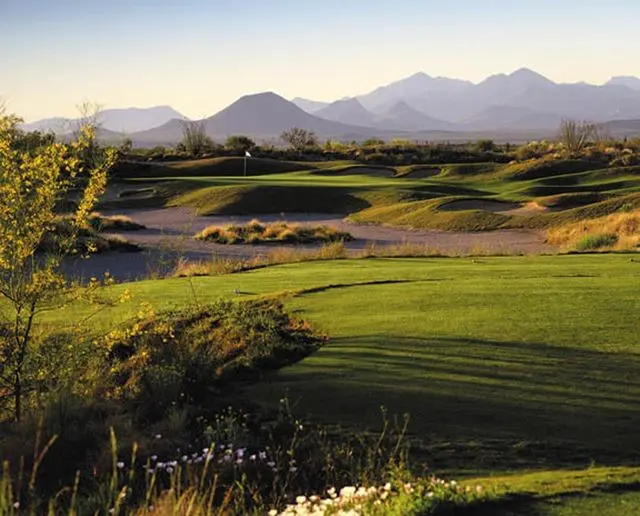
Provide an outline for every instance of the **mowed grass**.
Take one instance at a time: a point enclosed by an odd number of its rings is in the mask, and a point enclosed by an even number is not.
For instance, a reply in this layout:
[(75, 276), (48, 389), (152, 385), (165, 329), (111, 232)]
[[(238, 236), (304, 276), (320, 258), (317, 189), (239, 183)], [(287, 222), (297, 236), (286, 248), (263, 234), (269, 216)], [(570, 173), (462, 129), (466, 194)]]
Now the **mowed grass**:
[[(488, 163), (453, 165), (421, 165), (409, 167), (376, 167), (359, 165), (352, 162), (330, 162), (308, 163), (267, 160), (249, 160), (252, 171), (248, 178), (238, 174), (243, 158), (216, 158), (159, 165), (147, 165), (137, 176), (130, 174), (126, 180), (129, 189), (135, 192), (136, 184), (143, 184), (147, 193), (144, 197), (107, 203), (109, 208), (144, 206), (184, 206), (196, 208), (200, 215), (231, 214), (256, 215), (271, 213), (311, 212), (343, 214), (358, 222), (452, 231), (474, 231), (517, 228), (544, 230), (577, 221), (608, 215), (622, 210), (640, 208), (640, 167), (612, 167), (584, 160), (533, 160), (507, 165)], [(534, 213), (496, 213), (492, 208), (445, 211), (440, 206), (452, 201), (464, 201), (471, 199), (517, 203), (536, 203), (542, 208)]]
[[(224, 276), (150, 281), (114, 286), (110, 293), (115, 297), (129, 288), (134, 300), (100, 311), (89, 321), (98, 334), (130, 318), (140, 303), (149, 302), (158, 310), (202, 304), (222, 296), (243, 299), (274, 295), (283, 298), (288, 309), (330, 335), (329, 343), (312, 356), (238, 391), (239, 400), (275, 408), (281, 397), (288, 396), (297, 414), (338, 426), (379, 429), (382, 405), (392, 415), (410, 414), (410, 432), (415, 456), (437, 473), (495, 489), (507, 498), (474, 514), (530, 515), (632, 514), (640, 499), (636, 490), (640, 482), (640, 441), (640, 343), (638, 339), (640, 263), (625, 255), (567, 255), (561, 256), (342, 260), (283, 265)], [(78, 304), (48, 315), (48, 323), (60, 325), (86, 316), (96, 309)]]
[[(445, 469), (485, 471), (537, 466), (624, 463), (640, 458), (640, 442), (636, 434), (640, 424), (640, 349), (637, 329), (640, 310), (640, 264), (624, 255), (571, 256), (545, 257), (496, 257), (479, 259), (379, 259), (330, 261), (277, 266), (228, 276), (150, 281), (117, 286), (113, 294), (129, 287), (136, 303), (151, 302), (157, 310), (205, 302), (223, 295), (244, 298), (263, 295), (286, 296), (286, 306), (331, 335), (331, 343), (314, 356), (272, 377), (270, 381), (244, 393), (249, 399), (271, 405), (287, 393), (303, 413), (328, 422), (373, 427), (379, 423), (381, 404), (394, 414), (411, 413), (411, 433), (423, 442), (425, 454), (434, 466)], [(99, 312), (91, 321), (98, 332), (124, 321), (133, 311), (129, 303)], [(51, 323), (86, 316), (93, 307), (74, 306), (48, 316)]]

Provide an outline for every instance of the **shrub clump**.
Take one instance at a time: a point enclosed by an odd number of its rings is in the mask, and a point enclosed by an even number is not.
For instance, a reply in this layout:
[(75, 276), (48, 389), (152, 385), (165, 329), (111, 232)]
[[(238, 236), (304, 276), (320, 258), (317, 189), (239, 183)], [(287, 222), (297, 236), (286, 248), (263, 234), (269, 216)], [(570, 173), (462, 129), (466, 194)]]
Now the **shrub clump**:
[(123, 215), (104, 216), (99, 213), (95, 212), (89, 216), (88, 223), (90, 227), (96, 231), (135, 231), (145, 229), (145, 226), (134, 221), (130, 217)]
[(606, 247), (613, 247), (618, 241), (618, 236), (613, 233), (606, 233), (604, 234), (600, 234), (588, 235), (582, 238), (576, 245), (576, 250), (583, 251), (595, 250)]
[(220, 301), (205, 308), (159, 314), (149, 313), (127, 327), (111, 331), (105, 339), (109, 360), (110, 379), (107, 386), (107, 397), (121, 399), (133, 405), (149, 419), (162, 418), (167, 411), (178, 406), (210, 407), (218, 392), (232, 379), (248, 379), (298, 361), (312, 353), (325, 342), (325, 337), (315, 333), (307, 322), (290, 317), (277, 300), (245, 302)]
[(231, 225), (226, 227), (214, 226), (209, 226), (196, 235), (197, 239), (224, 244), (242, 244), (275, 243), (300, 244), (337, 242), (351, 241), (355, 238), (350, 234), (325, 225), (317, 226), (312, 226), (289, 224), (285, 222), (263, 223), (255, 219), (244, 225)]
[(38, 253), (50, 253), (64, 255), (95, 253), (102, 253), (110, 251), (133, 252), (141, 251), (140, 247), (119, 236), (102, 236), (90, 224), (75, 231), (71, 220), (66, 217), (59, 217), (49, 231), (45, 233), (38, 247)]

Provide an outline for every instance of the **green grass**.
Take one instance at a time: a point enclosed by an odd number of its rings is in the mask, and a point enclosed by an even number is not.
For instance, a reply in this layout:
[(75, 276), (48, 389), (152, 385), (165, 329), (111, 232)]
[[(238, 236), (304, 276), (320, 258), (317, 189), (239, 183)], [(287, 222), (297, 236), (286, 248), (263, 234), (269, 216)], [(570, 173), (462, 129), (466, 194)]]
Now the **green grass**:
[[(468, 259), (383, 259), (310, 263), (274, 267), (230, 276), (195, 278), (191, 282), (181, 279), (142, 282), (129, 285), (137, 302), (150, 301), (160, 310), (192, 303), (194, 291), (200, 303), (237, 290), (244, 296), (300, 292), (286, 304), (331, 334), (332, 342), (317, 355), (276, 376), (269, 385), (249, 394), (269, 402), (289, 391), (312, 416), (343, 423), (375, 425), (380, 403), (397, 412), (411, 412), (413, 433), (423, 438), (437, 467), (490, 469), (555, 464), (588, 464), (590, 460), (618, 460), (640, 454), (634, 435), (639, 420), (640, 372), (636, 333), (640, 266), (623, 255), (546, 257), (484, 258), (478, 263)], [(121, 305), (92, 318), (92, 327), (105, 329), (126, 319), (132, 308)], [(75, 306), (54, 314), (56, 321), (86, 315), (92, 308)], [(397, 281), (386, 285), (366, 282)]]
[[(243, 158), (230, 157), (178, 162), (159, 165), (140, 164), (142, 168), (128, 172), (120, 199), (101, 206), (114, 209), (137, 206), (194, 206), (200, 214), (252, 214), (294, 212), (317, 212), (350, 215), (354, 221), (408, 226), (427, 229), (473, 231), (506, 228), (544, 229), (569, 222), (613, 213), (625, 205), (640, 206), (640, 167), (612, 167), (585, 160), (532, 160), (504, 165), (493, 163), (442, 165), (416, 165), (397, 167), (366, 166), (344, 161), (312, 163), (251, 159), (249, 177), (242, 177)], [(438, 207), (452, 197), (462, 200), (473, 198), (520, 203), (535, 202), (554, 210), (524, 217), (478, 209), (445, 213)], [(128, 192), (140, 193), (131, 197)]]
[[(581, 514), (590, 511), (624, 510), (637, 502), (638, 469), (587, 468), (591, 464), (610, 467), (636, 464), (640, 456), (637, 433), (640, 423), (640, 350), (637, 339), (640, 264), (624, 255), (568, 255), (542, 257), (490, 257), (479, 259), (383, 259), (345, 260), (284, 265), (225, 276), (148, 281), (112, 287), (113, 296), (129, 288), (135, 300), (99, 312), (90, 322), (96, 333), (123, 323), (139, 303), (149, 301), (158, 310), (205, 303), (221, 296), (248, 299), (261, 296), (279, 296), (291, 312), (312, 322), (317, 329), (331, 335), (328, 344), (312, 356), (238, 392), (239, 398), (271, 407), (288, 394), (296, 412), (316, 420), (348, 427), (378, 427), (381, 404), (392, 414), (410, 413), (415, 455), (439, 473), (502, 487), (516, 497), (483, 514)], [(46, 316), (55, 325), (88, 315), (94, 308), (76, 304)], [(619, 489), (624, 495), (613, 495), (611, 489)]]

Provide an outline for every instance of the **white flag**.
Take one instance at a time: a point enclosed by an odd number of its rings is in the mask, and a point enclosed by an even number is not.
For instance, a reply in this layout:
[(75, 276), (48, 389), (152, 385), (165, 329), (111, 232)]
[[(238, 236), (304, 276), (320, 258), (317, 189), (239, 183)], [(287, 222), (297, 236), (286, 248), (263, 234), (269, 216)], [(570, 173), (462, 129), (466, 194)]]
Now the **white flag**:
[(251, 157), (251, 154), (247, 151), (245, 151), (245, 157)]

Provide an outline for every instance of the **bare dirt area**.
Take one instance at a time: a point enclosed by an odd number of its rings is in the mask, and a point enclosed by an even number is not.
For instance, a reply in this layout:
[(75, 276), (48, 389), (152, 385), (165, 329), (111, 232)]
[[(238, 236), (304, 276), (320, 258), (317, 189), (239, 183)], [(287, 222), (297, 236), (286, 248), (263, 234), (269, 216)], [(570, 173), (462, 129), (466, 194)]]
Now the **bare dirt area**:
[[(180, 257), (190, 260), (208, 260), (215, 256), (230, 258), (249, 258), (265, 254), (279, 247), (290, 248), (296, 246), (272, 244), (248, 245), (227, 245), (195, 240), (194, 235), (210, 225), (225, 226), (231, 224), (244, 224), (255, 218), (263, 222), (285, 221), (295, 224), (328, 225), (352, 234), (356, 240), (345, 244), (349, 251), (356, 252), (373, 245), (377, 248), (404, 243), (425, 246), (438, 252), (455, 254), (476, 251), (503, 253), (535, 253), (552, 251), (554, 248), (544, 243), (543, 236), (533, 231), (505, 230), (472, 233), (427, 231), (403, 229), (384, 226), (352, 224), (335, 215), (319, 214), (269, 214), (249, 216), (198, 216), (194, 210), (186, 208), (120, 210), (116, 212), (102, 211), (103, 216), (122, 214), (147, 227), (143, 230), (117, 233), (131, 242), (142, 246), (145, 250), (139, 253), (110, 253), (94, 256), (87, 260), (76, 260), (67, 264), (68, 273), (81, 279), (102, 275), (106, 270), (120, 281), (134, 280), (170, 272)], [(316, 244), (297, 247), (314, 248)]]

